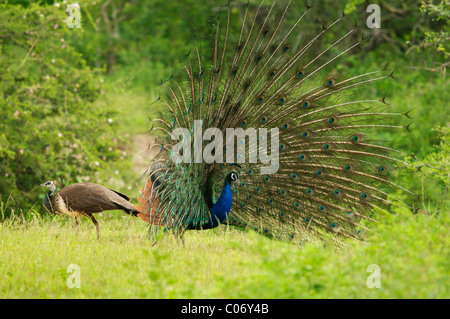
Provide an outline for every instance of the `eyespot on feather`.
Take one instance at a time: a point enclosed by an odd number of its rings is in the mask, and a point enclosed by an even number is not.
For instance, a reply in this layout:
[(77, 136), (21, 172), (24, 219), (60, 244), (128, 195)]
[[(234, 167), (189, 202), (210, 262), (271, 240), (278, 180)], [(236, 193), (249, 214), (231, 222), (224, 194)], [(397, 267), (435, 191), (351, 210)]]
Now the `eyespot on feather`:
[(296, 78), (299, 79), (303, 79), (305, 77), (306, 71), (304, 69), (300, 68), (301, 69), (297, 69), (295, 73)]
[(337, 83), (335, 79), (333, 78), (329, 78), (325, 80), (324, 85), (325, 87), (330, 88), (334, 87), (336, 84)]

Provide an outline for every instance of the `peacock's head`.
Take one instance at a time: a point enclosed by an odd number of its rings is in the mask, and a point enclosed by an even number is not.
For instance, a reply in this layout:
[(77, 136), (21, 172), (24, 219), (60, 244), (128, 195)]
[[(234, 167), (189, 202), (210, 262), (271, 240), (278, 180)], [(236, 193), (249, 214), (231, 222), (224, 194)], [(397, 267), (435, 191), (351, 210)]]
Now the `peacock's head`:
[(44, 186), (48, 188), (52, 193), (54, 193), (56, 189), (56, 185), (54, 181), (48, 181), (44, 183), (39, 186)]
[(226, 181), (230, 183), (234, 181), (237, 181), (238, 179), (238, 174), (235, 172), (233, 171), (229, 173), (226, 178)]

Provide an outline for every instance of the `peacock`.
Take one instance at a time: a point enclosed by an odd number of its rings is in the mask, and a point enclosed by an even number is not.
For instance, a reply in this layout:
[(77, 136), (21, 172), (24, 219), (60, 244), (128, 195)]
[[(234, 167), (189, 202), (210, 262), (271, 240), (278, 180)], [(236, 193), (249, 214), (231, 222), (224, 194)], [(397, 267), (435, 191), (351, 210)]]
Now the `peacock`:
[[(358, 26), (349, 23), (343, 15), (323, 26), (315, 35), (302, 28), (306, 20), (313, 19), (309, 5), (299, 10), (292, 2), (260, 4), (252, 9), (251, 4), (229, 3), (220, 8), (218, 17), (214, 20), (212, 36), (194, 39), (192, 49), (184, 55), (168, 80), (161, 81), (162, 90), (157, 101), (163, 110), (150, 120), (150, 132), (157, 140), (149, 148), (157, 153), (145, 174), (146, 180), (137, 208), (140, 218), (151, 225), (149, 233), (154, 234), (160, 227), (180, 235), (189, 230), (211, 229), (223, 224), (252, 229), (264, 235), (281, 240), (295, 240), (301, 242), (328, 239), (337, 244), (344, 244), (347, 238), (363, 242), (371, 222), (376, 221), (376, 215), (388, 213), (390, 192), (403, 187), (391, 181), (392, 172), (404, 164), (401, 152), (382, 145), (377, 134), (389, 130), (409, 129), (409, 113), (391, 112), (386, 97), (372, 97), (370, 87), (380, 81), (389, 81), (395, 78), (393, 71), (388, 69), (358, 71), (354, 74), (342, 73), (341, 66), (349, 54), (358, 49), (364, 39), (357, 35)], [(238, 32), (233, 32), (237, 18), (240, 26)]]

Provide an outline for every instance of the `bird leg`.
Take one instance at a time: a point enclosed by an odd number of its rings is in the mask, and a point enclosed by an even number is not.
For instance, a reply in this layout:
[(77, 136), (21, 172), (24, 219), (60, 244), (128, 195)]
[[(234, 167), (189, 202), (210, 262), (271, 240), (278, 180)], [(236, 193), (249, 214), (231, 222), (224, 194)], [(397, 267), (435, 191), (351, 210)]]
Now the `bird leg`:
[(92, 221), (94, 224), (96, 228), (97, 232), (97, 239), (99, 239), (99, 224), (98, 222), (93, 215), (94, 214), (90, 214), (89, 216)]
[(175, 231), (173, 234), (176, 240), (177, 244), (179, 244), (180, 240), (183, 246), (184, 249), (185, 247), (185, 243), (183, 235), (184, 235), (184, 231)]
[(180, 237), (181, 242), (183, 246), (183, 248), (186, 248), (185, 243), (184, 236), (183, 238), (184, 233), (185, 232), (183, 232)]
[(76, 232), (78, 236), (79, 228), (80, 228), (79, 225), (79, 221), (78, 216), (74, 216), (74, 219), (76, 227)]

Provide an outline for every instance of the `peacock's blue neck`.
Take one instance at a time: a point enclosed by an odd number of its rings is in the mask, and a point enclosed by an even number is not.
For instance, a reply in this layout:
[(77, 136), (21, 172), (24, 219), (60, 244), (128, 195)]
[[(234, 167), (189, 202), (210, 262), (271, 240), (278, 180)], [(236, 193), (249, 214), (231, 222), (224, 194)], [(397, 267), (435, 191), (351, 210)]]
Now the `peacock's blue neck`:
[(217, 201), (210, 210), (213, 221), (221, 223), (225, 221), (226, 220), (231, 209), (232, 203), (232, 196), (231, 185), (232, 184), (228, 183), (224, 185), (222, 192), (218, 200)]
[(213, 228), (217, 227), (221, 223), (222, 223), (226, 220), (231, 209), (232, 203), (232, 196), (231, 185), (230, 181), (226, 180), (221, 194), (219, 198), (215, 204), (210, 208), (211, 219), (208, 223), (202, 226), (203, 229)]

